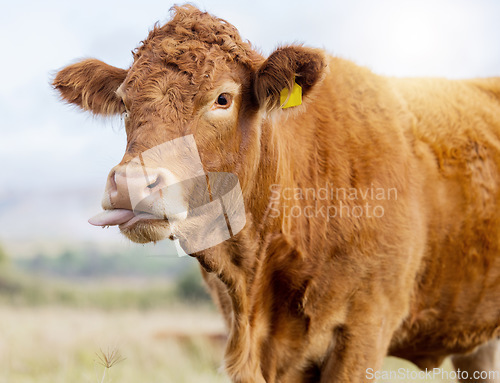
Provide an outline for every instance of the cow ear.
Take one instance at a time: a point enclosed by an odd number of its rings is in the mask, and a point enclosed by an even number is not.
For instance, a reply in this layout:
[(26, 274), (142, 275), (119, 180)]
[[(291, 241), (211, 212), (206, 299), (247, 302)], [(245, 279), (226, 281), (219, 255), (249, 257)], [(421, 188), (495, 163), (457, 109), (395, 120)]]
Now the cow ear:
[(76, 105), (85, 110), (93, 112), (94, 114), (109, 115), (123, 113), (125, 109), (121, 98), (116, 95), (116, 91), (126, 78), (127, 71), (122, 69), (111, 66), (95, 59), (88, 59), (66, 67), (58, 72), (53, 82), (54, 88), (58, 90), (65, 101)]
[(285, 46), (277, 49), (267, 58), (257, 71), (254, 84), (256, 96), (260, 105), (272, 110), (281, 106), (280, 96), (284, 87), (291, 91), (295, 82), (302, 87), (302, 97), (306, 98), (311, 89), (323, 78), (323, 74), (326, 66), (326, 57), (322, 50), (297, 46)]

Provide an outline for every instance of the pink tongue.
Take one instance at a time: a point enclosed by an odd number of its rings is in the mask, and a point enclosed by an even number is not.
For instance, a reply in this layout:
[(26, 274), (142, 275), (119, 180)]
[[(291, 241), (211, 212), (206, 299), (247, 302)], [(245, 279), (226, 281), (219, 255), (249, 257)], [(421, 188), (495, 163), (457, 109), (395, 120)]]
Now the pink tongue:
[(129, 221), (136, 216), (133, 211), (125, 209), (114, 209), (112, 210), (106, 210), (89, 219), (88, 222), (95, 226), (102, 226), (119, 225)]

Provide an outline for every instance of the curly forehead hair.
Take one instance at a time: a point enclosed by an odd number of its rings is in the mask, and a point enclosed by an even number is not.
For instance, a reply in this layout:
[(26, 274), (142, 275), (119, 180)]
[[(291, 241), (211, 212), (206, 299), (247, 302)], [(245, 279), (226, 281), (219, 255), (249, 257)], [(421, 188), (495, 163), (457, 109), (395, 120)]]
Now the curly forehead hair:
[(133, 53), (136, 60), (141, 57), (147, 56), (174, 63), (182, 56), (189, 55), (190, 61), (196, 61), (204, 59), (216, 50), (218, 55), (222, 53), (225, 59), (239, 63), (252, 68), (262, 57), (252, 49), (250, 43), (242, 40), (236, 28), (225, 20), (213, 16), (206, 12), (203, 12), (191, 5), (184, 5), (171, 7), (172, 18), (168, 23), (160, 27), (156, 25), (149, 35)]

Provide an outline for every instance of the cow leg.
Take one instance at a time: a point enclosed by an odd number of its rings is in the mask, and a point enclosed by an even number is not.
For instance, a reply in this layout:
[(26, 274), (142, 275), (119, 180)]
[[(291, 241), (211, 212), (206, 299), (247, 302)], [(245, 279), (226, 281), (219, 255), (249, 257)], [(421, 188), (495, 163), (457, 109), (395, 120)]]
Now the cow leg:
[(380, 370), (384, 359), (386, 355), (393, 328), (384, 318), (379, 317), (378, 320), (362, 323), (358, 322), (353, 326), (351, 325), (338, 328), (335, 332), (331, 351), (324, 363), (321, 372), (321, 383), (339, 383), (337, 382), (354, 383), (372, 381), (370, 374)]
[[(467, 379), (463, 378), (465, 374), (461, 374), (460, 383), (470, 382), (481, 383), (489, 383), (498, 382), (500, 378), (500, 339), (494, 339), (478, 347), (474, 352), (467, 354), (461, 354), (453, 355), (451, 359), (455, 369), (458, 370), (467, 372)], [(478, 375), (475, 378), (474, 374), (479, 374), (482, 373), (482, 377)]]

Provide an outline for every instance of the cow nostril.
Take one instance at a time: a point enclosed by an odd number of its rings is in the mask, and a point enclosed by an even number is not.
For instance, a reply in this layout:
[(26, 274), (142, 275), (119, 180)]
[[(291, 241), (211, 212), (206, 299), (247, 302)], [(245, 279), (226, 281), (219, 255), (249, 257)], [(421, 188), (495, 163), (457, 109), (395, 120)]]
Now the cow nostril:
[(161, 182), (161, 176), (158, 176), (156, 180), (154, 180), (156, 181), (152, 183), (146, 186), (148, 187), (146, 188), (153, 189), (158, 186)]
[(110, 186), (110, 190), (117, 190), (117, 186), (115, 176), (116, 176), (116, 172), (114, 171), (110, 174), (109, 178)]

